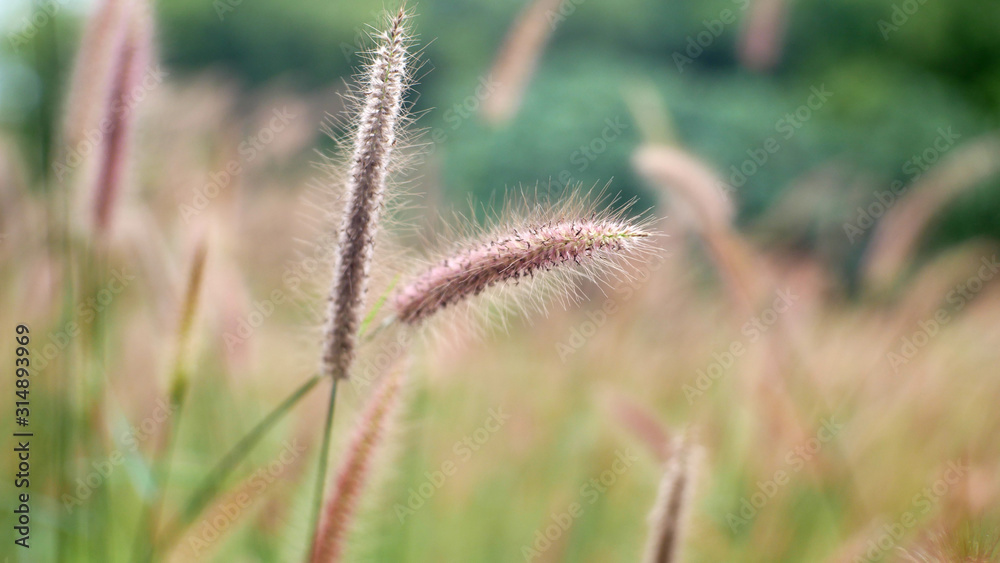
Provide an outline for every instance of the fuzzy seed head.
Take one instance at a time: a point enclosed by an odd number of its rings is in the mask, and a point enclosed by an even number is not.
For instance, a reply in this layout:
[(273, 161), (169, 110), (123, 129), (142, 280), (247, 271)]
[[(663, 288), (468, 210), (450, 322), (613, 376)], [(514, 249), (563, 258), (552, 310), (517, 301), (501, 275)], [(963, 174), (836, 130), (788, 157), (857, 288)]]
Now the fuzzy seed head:
[(108, 102), (109, 129), (104, 139), (103, 158), (98, 176), (97, 192), (95, 198), (94, 219), (97, 230), (104, 233), (109, 227), (114, 204), (118, 197), (128, 161), (133, 125), (132, 111), (125, 110), (132, 102), (130, 97), (139, 86), (142, 76), (149, 64), (149, 33), (140, 22), (140, 17), (136, 16), (120, 52), (110, 98)]
[(650, 530), (643, 563), (674, 563), (680, 560), (679, 555), (691, 495), (701, 454), (700, 449), (681, 436), (674, 440), (671, 456), (666, 464), (659, 488), (657, 500), (649, 519)]
[[(96, 235), (101, 236), (110, 230), (116, 204), (127, 178), (132, 141), (143, 78), (153, 59), (153, 23), (146, 0), (103, 0), (91, 19), (78, 53), (63, 135), (65, 151), (55, 169), (58, 180), (78, 166), (82, 168), (73, 173), (81, 187), (77, 196), (87, 210), (79, 216)], [(93, 144), (89, 152), (80, 150), (84, 142)]]
[(355, 342), (367, 290), (370, 266), (378, 224), (384, 203), (388, 171), (403, 107), (403, 97), (407, 86), (408, 42), (405, 12), (401, 9), (391, 20), (386, 30), (377, 36), (377, 45), (362, 77), (362, 100), (345, 189), (347, 205), (340, 228), (333, 284), (329, 299), (327, 328), (324, 343), (322, 373), (337, 378), (346, 378), (354, 356)]
[(731, 230), (732, 219), (735, 213), (732, 202), (719, 187), (722, 183), (708, 165), (692, 154), (673, 146), (648, 144), (639, 148), (633, 156), (633, 164), (637, 172), (675, 199), (680, 200), (675, 202), (686, 208), (694, 229), (703, 233), (726, 231)]
[(488, 241), (473, 245), (431, 267), (395, 293), (392, 304), (397, 319), (407, 324), (416, 324), (448, 306), (479, 294), (488, 288), (554, 269), (595, 262), (603, 257), (626, 254), (637, 241), (649, 236), (647, 232), (627, 222), (613, 219), (569, 219), (534, 225), (512, 231)]
[(94, 12), (88, 19), (83, 37), (76, 56), (63, 126), (62, 141), (69, 147), (75, 147), (83, 140), (88, 131), (101, 121), (112, 86), (118, 57), (116, 53), (127, 34), (129, 5), (122, 0), (104, 0), (96, 4)]
[(372, 472), (374, 459), (392, 425), (401, 402), (404, 370), (397, 368), (383, 379), (373, 394), (360, 417), (349, 447), (345, 453), (342, 464), (337, 472), (332, 490), (325, 504), (323, 514), (310, 556), (311, 563), (330, 563), (341, 560), (346, 540), (361, 496)]

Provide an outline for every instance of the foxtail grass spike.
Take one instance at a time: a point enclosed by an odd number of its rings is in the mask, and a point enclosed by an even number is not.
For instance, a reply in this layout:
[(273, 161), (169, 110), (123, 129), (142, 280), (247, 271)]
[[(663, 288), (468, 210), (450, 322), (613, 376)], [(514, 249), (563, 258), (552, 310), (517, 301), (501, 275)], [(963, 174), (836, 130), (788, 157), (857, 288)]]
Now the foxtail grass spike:
[(139, 2), (129, 3), (127, 27), (122, 41), (113, 55), (114, 61), (110, 77), (112, 81), (102, 124), (107, 123), (102, 139), (94, 197), (93, 217), (95, 230), (100, 234), (108, 230), (115, 202), (119, 197), (128, 161), (135, 116), (134, 97), (150, 61), (152, 49), (152, 27), (145, 7)]
[[(84, 141), (88, 131), (99, 123), (112, 87), (114, 73), (115, 53), (124, 40), (128, 28), (127, 10), (128, 6), (124, 0), (102, 0), (88, 20), (75, 61), (62, 131), (62, 140), (68, 149), (74, 149)], [(61, 162), (56, 164), (57, 177), (61, 179), (66, 170), (61, 167), (65, 164)], [(66, 158), (65, 166), (76, 165)]]
[(482, 108), (483, 116), (492, 124), (500, 124), (507, 121), (517, 113), (526, 89), (553, 31), (562, 17), (559, 13), (561, 0), (531, 0), (518, 16), (516, 21), (511, 27), (496, 57), (489, 76), (492, 93), (484, 98)]
[(647, 144), (639, 148), (633, 156), (633, 164), (636, 171), (669, 196), (686, 214), (689, 228), (702, 238), (734, 302), (746, 310), (752, 311), (770, 284), (765, 272), (754, 271), (754, 252), (732, 227), (735, 208), (721, 188), (723, 184), (709, 167), (695, 156), (678, 147), (663, 145)]
[(786, 32), (786, 22), (789, 8), (787, 0), (754, 0), (750, 8), (738, 46), (738, 56), (744, 67), (755, 71), (766, 72), (774, 68), (781, 61)]
[(401, 401), (400, 396), (405, 372), (398, 368), (386, 375), (370, 399), (359, 420), (352, 439), (337, 473), (324, 507), (322, 517), (312, 545), (310, 559), (311, 563), (332, 563), (340, 560), (344, 551), (346, 537), (350, 530), (360, 498), (370, 478), (373, 467), (373, 461), (391, 426)]
[(647, 144), (640, 147), (633, 155), (633, 164), (639, 174), (687, 206), (693, 214), (692, 227), (702, 232), (730, 230), (735, 212), (733, 204), (721, 188), (724, 184), (710, 167), (693, 155), (677, 147), (667, 145)]
[(696, 446), (683, 437), (678, 437), (673, 443), (670, 457), (666, 464), (655, 506), (649, 518), (650, 529), (643, 563), (676, 563), (679, 559), (680, 546), (683, 536), (693, 483), (696, 476), (698, 458), (700, 453)]
[(582, 266), (596, 264), (601, 260), (627, 256), (641, 245), (641, 241), (651, 234), (628, 222), (616, 219), (589, 218), (585, 219), (565, 219), (519, 228), (463, 249), (439, 262), (397, 290), (392, 300), (393, 312), (399, 321), (409, 324), (417, 324), (443, 309), (480, 293), (493, 286), (531, 277), (540, 272), (577, 265)]
[(148, 502), (140, 517), (137, 533), (134, 560), (150, 560), (154, 555), (155, 534), (162, 513), (165, 493), (170, 481), (172, 462), (176, 448), (178, 431), (180, 427), (188, 382), (187, 350), (189, 338), (196, 314), (207, 252), (207, 242), (203, 231), (197, 235), (194, 253), (185, 287), (178, 325), (176, 347), (169, 389), (169, 399), (174, 412), (162, 439), (163, 447), (154, 453), (152, 462), (154, 479)]
[[(914, 255), (930, 222), (947, 204), (964, 191), (978, 186), (985, 180), (1000, 173), (1000, 134), (988, 133), (956, 148), (939, 163), (907, 187), (900, 184), (898, 188), (907, 190), (898, 202), (892, 194), (888, 203), (881, 201), (875, 203), (887, 209), (875, 228), (870, 245), (863, 260), (862, 269), (866, 285), (876, 291), (889, 288), (914, 260)], [(844, 224), (844, 232), (852, 243), (865, 235), (857, 221)], [(893, 194), (898, 193), (897, 186), (892, 186)]]
[(357, 335), (367, 290), (370, 265), (379, 218), (382, 210), (390, 161), (404, 104), (403, 98), (407, 85), (409, 55), (407, 51), (408, 37), (406, 12), (401, 8), (391, 20), (387, 29), (378, 35), (376, 47), (362, 77), (361, 105), (346, 184), (346, 209), (341, 223), (333, 284), (329, 299), (328, 316), (322, 363), (323, 374), (339, 379), (347, 377), (349, 365), (353, 359)]
[(662, 462), (668, 461), (671, 450), (672, 440), (667, 430), (654, 414), (641, 404), (619, 393), (605, 390), (601, 396), (605, 406), (609, 413), (621, 426), (646, 445), (649, 450)]
[(204, 274), (205, 264), (208, 251), (207, 235), (203, 232), (198, 235), (184, 292), (177, 332), (176, 355), (171, 392), (171, 397), (176, 401), (182, 395), (187, 384), (187, 363), (190, 344), (191, 331), (195, 320)]

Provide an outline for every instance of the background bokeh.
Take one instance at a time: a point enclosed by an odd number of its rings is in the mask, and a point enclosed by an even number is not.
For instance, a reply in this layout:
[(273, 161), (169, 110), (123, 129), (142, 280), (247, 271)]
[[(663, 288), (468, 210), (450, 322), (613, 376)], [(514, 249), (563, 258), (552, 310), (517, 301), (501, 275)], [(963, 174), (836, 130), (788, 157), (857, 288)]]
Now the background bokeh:
[[(377, 256), (375, 296), (428, 252), (443, 221), (523, 190), (559, 198), (567, 188), (596, 186), (651, 212), (663, 251), (635, 268), (635, 277), (581, 285), (579, 306), (529, 310), (478, 334), (479, 324), (458, 316), (412, 340), (412, 390), (350, 544), (351, 561), (518, 561), (573, 501), (586, 506), (532, 561), (637, 561), (664, 463), (664, 439), (686, 428), (705, 451), (684, 536), (685, 562), (997, 561), (1000, 486), (1000, 381), (996, 377), (1000, 292), (992, 272), (1000, 230), (1000, 150), (993, 134), (1000, 122), (1000, 2), (983, 0), (542, 0), (551, 36), (511, 118), (491, 121), (483, 112), (496, 89), (494, 61), (527, 2), (491, 0), (410, 0), (422, 63), (411, 96), (424, 153), (406, 175), (404, 206)], [(167, 425), (153, 417), (167, 395), (177, 318), (192, 257), (200, 240), (208, 256), (190, 356), (192, 379), (164, 510), (173, 515), (214, 461), (315, 369), (332, 232), (324, 203), (339, 190), (320, 161), (335, 150), (344, 95), (384, 6), (362, 0), (159, 0), (154, 3), (157, 57), (166, 77), (143, 92), (125, 189), (107, 248), (91, 254), (75, 184), (56, 180), (75, 58), (93, 3), (80, 0), (0, 0), (0, 357), (12, 358), (6, 332), (18, 322), (31, 323), (37, 348), (61, 341), (67, 318), (80, 319), (96, 282), (126, 271), (137, 277), (40, 369), (35, 420), (40, 424), (36, 552), (9, 552), (15, 561), (127, 561), (132, 550), (141, 497)], [(254, 451), (222, 497), (177, 545), (172, 561), (301, 561), (324, 396), (315, 392)], [(720, 199), (687, 194), (640, 175), (636, 151), (651, 146), (683, 151), (675, 183), (713, 171), (737, 210), (731, 227)], [(334, 465), (382, 360), (401, 355), (389, 330), (362, 350), (359, 380), (338, 398)], [(901, 232), (916, 224), (914, 252), (874, 252), (877, 233), (890, 245), (897, 237), (869, 211), (892, 186), (904, 186), (891, 205)], [(67, 510), (64, 499), (115, 450), (127, 460), (96, 486), (81, 507)], [(585, 489), (626, 453), (632, 464), (604, 490)], [(67, 424), (93, 439), (95, 451), (59, 439)], [(883, 280), (872, 274), (871, 255), (900, 258)], [(230, 517), (226, 504), (247, 489), (252, 502)], [(89, 392), (108, 410), (94, 414), (78, 400)], [(437, 472), (451, 461), (458, 469), (438, 486)], [(142, 429), (135, 449), (121, 437)], [(3, 511), (0, 529), (11, 530), (11, 513)], [(5, 477), (0, 499), (15, 494)]]
[[(853, 175), (869, 174), (878, 185), (911, 178), (902, 170), (907, 160), (927, 149), (943, 126), (968, 139), (996, 127), (1000, 108), (1000, 44), (995, 33), (1000, 7), (989, 0), (926, 2), (795, 0), (784, 4), (776, 40), (779, 59), (768, 72), (748, 71), (737, 56), (741, 34), (753, 6), (745, 0), (688, 2), (570, 0), (552, 20), (555, 31), (526, 94), (523, 109), (505, 126), (493, 129), (476, 118), (475, 90), (490, 73), (491, 62), (522, 3), (481, 0), (457, 3), (430, 0), (415, 6), (425, 65), (420, 76), (418, 109), (431, 109), (420, 125), (445, 130), (448, 140), (437, 153), (441, 185), (450, 197), (462, 203), (469, 192), (481, 199), (507, 187), (571, 180), (589, 185), (614, 179), (616, 190), (642, 196), (645, 188), (627, 164), (640, 136), (641, 121), (628, 106), (630, 93), (639, 88), (668, 106), (680, 141), (726, 174), (774, 132), (780, 118), (806, 102), (811, 88), (823, 86), (834, 95), (779, 153), (739, 189), (742, 221), (759, 218), (797, 179), (832, 161), (844, 162)], [(156, 3), (161, 53), (175, 80), (210, 70), (231, 83), (242, 99), (276, 84), (300, 93), (338, 87), (358, 62), (359, 46), (380, 5), (359, 1), (281, 3), (257, 0), (228, 3), (174, 0)], [(62, 0), (53, 26), (45, 26), (17, 52), (5, 41), (0, 62), (0, 119), (31, 158), (37, 175), (39, 123), (49, 123), (58, 112), (87, 2)], [(932, 239), (945, 244), (982, 234), (1000, 235), (993, 217), (1000, 208), (1000, 192), (985, 186), (959, 197), (944, 214)], [(619, 137), (584, 169), (573, 153), (602, 133), (606, 119), (619, 119), (625, 126)], [(29, 1), (11, 0), (3, 4), (4, 34), (16, 33), (32, 11)], [(692, 54), (690, 41), (707, 31), (712, 33), (706, 47), (679, 70), (675, 56)], [(819, 216), (853, 211), (850, 205), (813, 210)], [(834, 197), (837, 202), (850, 201), (849, 187), (841, 187)], [(727, 9), (739, 19), (731, 24), (719, 19)]]

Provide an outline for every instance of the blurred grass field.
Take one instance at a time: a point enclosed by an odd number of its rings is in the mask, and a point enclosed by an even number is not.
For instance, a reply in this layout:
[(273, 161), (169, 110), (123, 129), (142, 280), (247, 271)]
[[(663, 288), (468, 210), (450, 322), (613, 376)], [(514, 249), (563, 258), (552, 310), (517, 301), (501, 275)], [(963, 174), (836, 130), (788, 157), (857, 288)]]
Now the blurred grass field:
[[(790, 7), (785, 60), (772, 72), (752, 73), (733, 60), (740, 26), (734, 26), (686, 73), (676, 71), (669, 55), (728, 4), (644, 8), (635, 0), (635, 12), (587, 1), (557, 31), (511, 122), (493, 127), (479, 114), (477, 87), (516, 9), (482, 2), (465, 8), (422, 2), (417, 25), (428, 66), (417, 103), (431, 148), (410, 175), (396, 227), (378, 252), (375, 295), (383, 293), (404, 265), (428, 251), (439, 219), (517, 191), (558, 193), (567, 179), (635, 197), (655, 218), (657, 255), (627, 278), (581, 285), (581, 303), (519, 314), (486, 328), (460, 314), (410, 338), (390, 329), (363, 345), (354, 383), (341, 386), (331, 463), (340, 459), (358, 411), (388, 363), (407, 355), (410, 379), (403, 417), (393, 429), (349, 544), (349, 561), (639, 561), (669, 438), (686, 431), (704, 452), (683, 537), (683, 562), (1000, 561), (1000, 421), (996, 315), (1000, 312), (996, 231), (996, 45), (962, 46), (980, 36), (941, 29), (942, 18), (967, 31), (996, 20), (992, 3), (927, 4), (890, 44), (881, 45), (871, 16), (891, 17), (891, 3), (797, 3)], [(144, 90), (131, 167), (111, 234), (101, 246), (81, 226), (81, 195), (50, 172), (66, 147), (36, 147), (59, 117), (72, 51), (69, 41), (39, 59), (37, 96), (0, 129), (0, 346), (4, 435), (18, 431), (13, 416), (15, 325), (31, 329), (31, 552), (13, 547), (13, 510), (0, 512), (4, 556), (16, 561), (132, 561), (141, 505), (154, 477), (149, 460), (164, 450), (170, 425), (179, 423), (163, 519), (176, 515), (210, 467), (264, 415), (315, 371), (332, 243), (317, 203), (335, 192), (315, 153), (333, 146), (321, 131), (325, 116), (343, 110), (339, 80), (358, 62), (352, 28), (373, 21), (362, 2), (343, 7), (244, 5), (225, 18), (178, 1), (157, 6), (167, 74)], [(297, 561), (306, 555), (313, 477), (327, 397), (325, 381), (259, 444), (165, 559), (172, 561)], [(737, 216), (720, 228), (697, 195), (649, 181), (634, 160), (638, 148), (661, 143), (693, 156), (726, 181), (819, 84), (829, 84), (834, 96), (733, 194)], [(187, 360), (191, 383), (183, 412), (168, 412), (185, 284), (200, 240), (208, 254)], [(913, 156), (927, 154), (943, 126), (962, 132), (920, 175), (909, 172)], [(893, 199), (868, 227), (858, 219), (897, 179), (914, 188)], [(269, 37), (259, 26), (277, 14), (301, 30), (300, 40)], [(866, 23), (874, 55), (843, 43)], [(806, 40), (828, 20), (843, 24), (826, 42)], [(10, 440), (0, 465), (5, 477), (18, 471)], [(38, 36), (77, 26), (72, 10)], [(963, 53), (976, 69), (939, 68)], [(0, 499), (16, 499), (13, 479), (2, 479)], [(285, 76), (276, 65), (310, 52)], [(27, 64), (20, 54), (4, 53), (5, 66)], [(690, 17), (651, 29), (679, 12)], [(609, 140), (607, 119), (623, 131)], [(596, 138), (607, 148), (586, 157)], [(862, 226), (857, 243), (844, 227)], [(929, 37), (927, 51), (909, 49)]]

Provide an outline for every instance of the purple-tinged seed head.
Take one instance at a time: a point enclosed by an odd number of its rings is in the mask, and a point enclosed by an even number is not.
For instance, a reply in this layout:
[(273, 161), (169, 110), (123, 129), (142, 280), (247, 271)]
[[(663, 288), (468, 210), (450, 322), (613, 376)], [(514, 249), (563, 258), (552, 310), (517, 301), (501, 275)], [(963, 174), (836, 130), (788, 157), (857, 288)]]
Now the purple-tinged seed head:
[(665, 465), (664, 472), (659, 486), (658, 497), (649, 518), (650, 528), (643, 563), (673, 563), (680, 560), (679, 555), (689, 506), (701, 456), (701, 448), (682, 435), (673, 440), (670, 456)]
[(94, 223), (97, 233), (101, 234), (109, 229), (115, 202), (119, 197), (130, 156), (132, 132), (134, 128), (136, 96), (140, 88), (143, 75), (149, 67), (152, 50), (152, 26), (146, 7), (141, 2), (135, 1), (130, 4), (128, 25), (123, 40), (116, 50), (110, 93), (106, 103), (105, 117), (107, 128), (102, 140), (102, 147), (94, 201)]
[(311, 549), (310, 562), (315, 563), (331, 563), (340, 560), (361, 496), (370, 478), (373, 468), (374, 459), (388, 434), (399, 410), (404, 383), (405, 367), (401, 366), (387, 374), (374, 392), (359, 419), (349, 446), (344, 455), (343, 460), (335, 478), (331, 492), (325, 503), (322, 519)]
[(620, 220), (591, 218), (562, 220), (515, 229), (509, 233), (464, 249), (434, 265), (395, 292), (391, 302), (394, 313), (399, 321), (409, 324), (417, 324), (439, 311), (496, 285), (513, 281), (558, 268), (588, 265), (604, 258), (611, 258), (627, 254), (634, 248), (637, 242), (651, 235), (639, 227)]
[(322, 361), (322, 373), (335, 378), (346, 378), (354, 355), (357, 334), (368, 285), (370, 266), (378, 224), (384, 203), (387, 178), (397, 134), (396, 130), (404, 107), (403, 97), (408, 84), (409, 40), (406, 12), (401, 8), (391, 20), (386, 30), (377, 35), (377, 45), (362, 76), (361, 105), (345, 189), (347, 205), (340, 228), (333, 284), (329, 298), (328, 316)]

